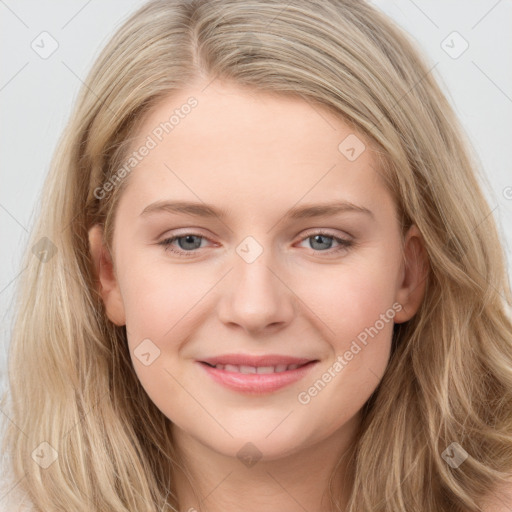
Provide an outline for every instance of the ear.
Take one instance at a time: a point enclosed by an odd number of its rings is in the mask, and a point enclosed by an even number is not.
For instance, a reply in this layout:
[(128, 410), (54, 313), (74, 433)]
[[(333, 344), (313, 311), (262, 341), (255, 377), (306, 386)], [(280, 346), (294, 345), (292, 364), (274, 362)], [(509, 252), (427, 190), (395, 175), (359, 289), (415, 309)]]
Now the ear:
[(421, 234), (416, 226), (412, 225), (409, 229), (405, 237), (404, 244), (404, 259), (398, 283), (397, 282), (396, 302), (402, 305), (402, 310), (397, 313), (394, 319), (395, 323), (402, 323), (408, 320), (414, 316), (418, 310), (424, 297), (426, 282), (429, 270), (429, 264), (428, 257)]
[(95, 279), (97, 284), (100, 295), (105, 305), (106, 312), (109, 319), (115, 324), (119, 326), (125, 325), (125, 313), (122, 298), (114, 269), (113, 261), (110, 253), (104, 243), (102, 226), (96, 224), (88, 231), (89, 239), (89, 245), (91, 256), (94, 266)]

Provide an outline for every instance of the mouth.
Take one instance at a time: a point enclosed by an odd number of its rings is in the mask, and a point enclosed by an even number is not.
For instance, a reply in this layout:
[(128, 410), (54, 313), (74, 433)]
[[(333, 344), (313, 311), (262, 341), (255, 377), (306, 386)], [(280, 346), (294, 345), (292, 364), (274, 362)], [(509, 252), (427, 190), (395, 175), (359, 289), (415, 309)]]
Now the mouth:
[(253, 374), (267, 374), (280, 373), (288, 371), (296, 370), (297, 368), (301, 368), (317, 361), (316, 361), (311, 361), (301, 364), (281, 364), (273, 366), (258, 366), (244, 365), (222, 364), (212, 364), (205, 362), (200, 362), (203, 364), (216, 369), (234, 373), (240, 373), (248, 375)]
[(293, 362), (283, 361), (282, 357), (278, 358), (269, 356), (260, 358), (260, 363), (254, 362), (250, 365), (246, 357), (242, 364), (234, 364), (236, 358), (240, 359), (240, 356), (230, 356), (221, 361), (221, 357), (216, 360), (196, 361), (216, 383), (235, 391), (250, 394), (263, 394), (273, 392), (292, 384), (304, 378), (319, 361), (318, 359), (313, 360), (292, 358)]

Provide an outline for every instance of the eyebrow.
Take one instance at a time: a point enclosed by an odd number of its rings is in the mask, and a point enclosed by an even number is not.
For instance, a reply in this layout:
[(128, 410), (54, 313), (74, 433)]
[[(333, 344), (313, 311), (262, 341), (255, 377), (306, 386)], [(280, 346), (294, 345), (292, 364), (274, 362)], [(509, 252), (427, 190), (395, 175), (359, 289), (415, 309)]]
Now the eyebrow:
[[(206, 218), (210, 218), (217, 217), (224, 220), (228, 215), (228, 211), (205, 203), (182, 201), (157, 201), (144, 208), (140, 215), (142, 217), (159, 212), (176, 213), (186, 214)], [(301, 206), (293, 206), (284, 216), (284, 218), (294, 220), (333, 215), (346, 212), (354, 212), (366, 214), (374, 218), (373, 212), (365, 207), (356, 205), (348, 201), (340, 200), (335, 202), (315, 204), (308, 204)]]

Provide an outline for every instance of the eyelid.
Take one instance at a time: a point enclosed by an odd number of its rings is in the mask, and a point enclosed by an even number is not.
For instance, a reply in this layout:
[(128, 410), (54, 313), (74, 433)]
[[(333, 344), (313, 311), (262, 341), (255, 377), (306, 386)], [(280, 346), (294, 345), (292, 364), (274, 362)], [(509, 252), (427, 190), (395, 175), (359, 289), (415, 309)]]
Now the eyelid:
[(157, 238), (161, 238), (161, 242), (157, 243), (165, 242), (166, 240), (173, 239), (182, 238), (186, 236), (190, 236), (190, 235), (199, 237), (208, 241), (213, 244), (217, 244), (213, 240), (213, 238), (201, 232), (199, 228), (179, 228), (175, 230), (167, 230), (163, 236)]
[(328, 228), (323, 228), (319, 227), (317, 228), (310, 228), (305, 231), (301, 233), (301, 237), (300, 240), (318, 234), (323, 234), (335, 238), (339, 238), (343, 239), (347, 241), (352, 241), (354, 237), (345, 232), (341, 234), (332, 229)]

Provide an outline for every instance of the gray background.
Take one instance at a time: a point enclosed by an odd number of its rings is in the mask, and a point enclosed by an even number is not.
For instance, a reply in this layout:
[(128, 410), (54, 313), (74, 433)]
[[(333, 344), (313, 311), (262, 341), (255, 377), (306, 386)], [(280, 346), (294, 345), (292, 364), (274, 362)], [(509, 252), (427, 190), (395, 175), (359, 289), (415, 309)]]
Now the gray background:
[[(33, 211), (57, 141), (64, 127), (77, 94), (94, 59), (116, 29), (131, 12), (144, 3), (139, 0), (56, 0), (52, 1), (26, 0), (0, 0), (0, 51), (2, 61), (0, 79), (0, 104), (2, 120), (0, 127), (1, 180), (0, 195), (0, 221), (2, 237), (0, 257), (0, 387), (5, 388), (6, 363), (13, 309), (12, 296), (21, 267), (19, 262), (33, 219)], [(512, 0), (465, 1), (461, 0), (402, 0), (388, 1), (378, 0), (373, 3), (391, 16), (415, 38), (420, 47), (427, 55), (437, 77), (460, 118), (485, 170), (491, 188), (485, 190), (493, 214), (497, 221), (507, 253), (509, 270), (512, 275), (512, 174), (511, 170), (512, 120)], [(30, 45), (39, 46), (41, 52), (51, 48), (50, 36), (39, 36), (46, 30), (58, 44), (56, 51), (47, 58), (42, 58)], [(467, 43), (469, 48), (458, 56)]]

